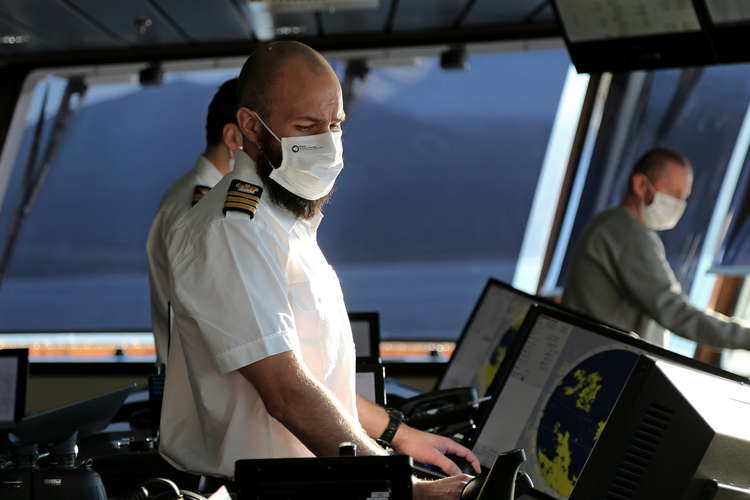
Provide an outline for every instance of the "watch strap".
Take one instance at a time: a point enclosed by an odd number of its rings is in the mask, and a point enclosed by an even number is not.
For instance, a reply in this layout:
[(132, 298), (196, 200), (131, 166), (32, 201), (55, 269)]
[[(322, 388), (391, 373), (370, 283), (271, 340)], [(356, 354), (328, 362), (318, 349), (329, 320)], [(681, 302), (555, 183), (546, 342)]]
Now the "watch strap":
[(391, 408), (386, 408), (386, 412), (388, 413), (389, 419), (388, 423), (384, 431), (378, 440), (386, 443), (390, 445), (400, 425), (404, 420), (404, 415), (401, 411)]

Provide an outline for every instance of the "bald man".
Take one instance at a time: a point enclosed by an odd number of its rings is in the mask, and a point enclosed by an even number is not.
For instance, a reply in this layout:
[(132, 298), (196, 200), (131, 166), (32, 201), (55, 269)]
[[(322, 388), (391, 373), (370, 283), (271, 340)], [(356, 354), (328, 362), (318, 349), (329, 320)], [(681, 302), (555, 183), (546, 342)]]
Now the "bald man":
[(451, 440), (413, 429), (401, 422), (396, 412), (389, 412), (355, 395), (355, 353), (347, 313), (338, 279), (317, 244), (316, 235), (324, 207), (343, 164), (341, 130), (344, 119), (341, 87), (333, 70), (324, 58), (305, 45), (293, 42), (278, 42), (262, 46), (247, 60), (240, 75), (237, 119), (245, 150), (237, 154), (234, 171), (226, 177), (174, 226), (168, 241), (174, 324), (161, 426), (160, 451), (165, 458), (180, 469), (211, 476), (232, 477), (237, 459), (318, 456), (336, 456), (340, 442), (355, 442), (361, 455), (382, 455), (386, 452), (372, 438), (384, 438), (398, 451), (457, 475), (439, 481), (415, 483), (415, 498), (457, 498), (468, 479), (445, 454), (464, 456), (479, 471), (479, 462), (471, 452)]
[(686, 207), (686, 202), (692, 190), (693, 170), (688, 160), (678, 153), (667, 149), (657, 148), (646, 153), (636, 164), (630, 177), (629, 190), (621, 206), (604, 212), (596, 216), (578, 243), (573, 255), (562, 301), (572, 309), (638, 334), (645, 339), (662, 346), (666, 345), (665, 328), (683, 337), (714, 347), (750, 349), (750, 331), (748, 323), (713, 312), (699, 310), (690, 304), (667, 261), (664, 246), (656, 231), (670, 230), (678, 223)]

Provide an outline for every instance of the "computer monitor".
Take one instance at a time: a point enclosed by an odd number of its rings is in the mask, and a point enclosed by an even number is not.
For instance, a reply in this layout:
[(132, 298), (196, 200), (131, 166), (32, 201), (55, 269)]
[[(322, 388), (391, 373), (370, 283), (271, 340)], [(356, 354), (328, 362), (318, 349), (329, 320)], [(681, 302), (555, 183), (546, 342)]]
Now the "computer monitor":
[(25, 410), (26, 389), (28, 370), (28, 349), (6, 349), (0, 351), (0, 430), (12, 429), (23, 417)]
[(376, 358), (380, 357), (380, 338), (379, 315), (377, 312), (348, 312), (357, 357), (372, 357)]
[(674, 499), (679, 500), (746, 499), (750, 497), (750, 386), (663, 360), (653, 360), (644, 356), (638, 362), (610, 416), (609, 420), (594, 448), (574, 489), (571, 500), (636, 498), (640, 500)]
[(475, 387), (480, 398), (484, 396), (501, 366), (531, 305), (539, 302), (539, 298), (520, 291), (507, 284), (495, 279), (490, 279), (484, 289), (460, 336), (446, 370), (436, 386), (438, 390), (460, 387)]
[(378, 358), (357, 357), (356, 362), (356, 377), (355, 381), (357, 394), (372, 402), (383, 406), (386, 404), (385, 387), (385, 371), (383, 365)]
[(493, 389), (494, 405), (479, 424), (480, 430), (472, 447), (484, 467), (490, 467), (498, 453), (515, 448), (525, 448), (528, 460), (523, 469), (531, 476), (537, 490), (557, 499), (568, 499), (590, 453), (642, 354), (688, 366), (736, 381), (745, 379), (671, 352), (635, 338), (624, 332), (563, 311), (534, 305), (527, 316), (523, 326)]

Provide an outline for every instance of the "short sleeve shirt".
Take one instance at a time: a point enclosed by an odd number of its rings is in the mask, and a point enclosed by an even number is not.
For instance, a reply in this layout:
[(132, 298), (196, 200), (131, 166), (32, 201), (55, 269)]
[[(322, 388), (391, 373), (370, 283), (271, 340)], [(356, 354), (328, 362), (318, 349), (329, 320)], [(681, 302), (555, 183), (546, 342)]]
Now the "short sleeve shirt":
[(199, 156), (195, 166), (172, 185), (162, 197), (159, 208), (150, 228), (147, 243), (147, 253), (149, 264), (149, 279), (152, 324), (158, 363), (166, 364), (169, 339), (168, 314), (168, 300), (169, 281), (166, 242), (167, 234), (176, 221), (198, 201), (200, 194), (216, 185), (222, 178), (221, 172), (204, 156)]
[(204, 199), (177, 222), (167, 238), (174, 322), (162, 415), (160, 453), (179, 469), (202, 474), (232, 477), (236, 459), (300, 457), (313, 455), (298, 439), (269, 414), (255, 388), (237, 370), (272, 355), (294, 350), (314, 377), (335, 396), (344, 410), (356, 421), (355, 357), (353, 340), (339, 281), (317, 244), (317, 228), (322, 215), (302, 221), (261, 192), (255, 214), (231, 210), (223, 212), (234, 180), (262, 189), (263, 185), (250, 158), (240, 151), (234, 169)]

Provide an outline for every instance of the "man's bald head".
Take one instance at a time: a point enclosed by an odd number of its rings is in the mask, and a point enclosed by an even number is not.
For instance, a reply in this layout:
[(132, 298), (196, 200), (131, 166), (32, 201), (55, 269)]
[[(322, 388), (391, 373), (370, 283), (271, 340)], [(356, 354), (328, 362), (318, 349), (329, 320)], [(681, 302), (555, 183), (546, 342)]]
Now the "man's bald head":
[(299, 217), (309, 218), (320, 211), (328, 196), (315, 200), (306, 199), (288, 190), (270, 177), (272, 171), (283, 163), (284, 156), (281, 148), (282, 138), (309, 136), (340, 132), (345, 117), (342, 92), (338, 77), (326, 60), (312, 48), (297, 42), (283, 41), (262, 45), (248, 59), (244, 65), (239, 78), (237, 124), (242, 135), (244, 152), (254, 160), (257, 171), (268, 190), (271, 200), (285, 207)]
[(259, 113), (267, 119), (272, 111), (270, 104), (274, 99), (274, 91), (280, 79), (288, 75), (289, 69), (294, 69), (298, 72), (309, 72), (313, 74), (322, 76), (328, 74), (335, 77), (335, 73), (324, 57), (307, 45), (293, 41), (279, 41), (261, 45), (248, 58), (243, 66), (239, 77), (238, 96), (239, 105), (249, 108)]

